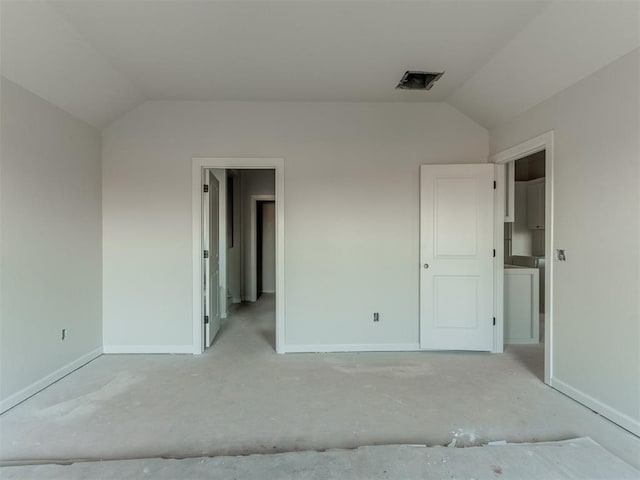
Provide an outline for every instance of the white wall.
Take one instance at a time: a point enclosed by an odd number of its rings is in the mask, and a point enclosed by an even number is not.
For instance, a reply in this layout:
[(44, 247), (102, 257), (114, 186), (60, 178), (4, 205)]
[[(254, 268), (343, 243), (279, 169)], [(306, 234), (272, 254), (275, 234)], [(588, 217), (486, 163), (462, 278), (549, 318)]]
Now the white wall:
[(275, 259), (276, 243), (276, 211), (274, 202), (267, 202), (262, 205), (262, 263), (262, 292), (270, 293), (274, 293), (276, 288), (276, 263)]
[[(257, 298), (258, 292), (254, 291), (255, 283), (251, 280), (255, 277), (256, 273), (251, 271), (253, 267), (251, 261), (252, 252), (251, 251), (251, 205), (253, 195), (275, 195), (275, 170), (240, 170), (241, 183), (242, 211), (242, 237), (243, 241), (242, 260), (243, 269), (242, 282), (242, 296), (243, 300), (251, 300)], [(258, 213), (256, 210), (256, 218)]]
[(640, 74), (640, 50), (636, 50), (589, 77), (491, 132), (492, 152), (498, 152), (551, 129), (555, 130), (554, 207), (554, 241), (556, 248), (566, 249), (567, 262), (554, 262), (553, 385), (634, 432), (640, 434), (640, 223)]
[[(0, 320), (0, 394), (2, 410), (9, 407), (99, 354), (102, 341), (101, 302), (101, 180), (100, 167), (101, 143), (99, 131), (2, 77), (1, 94), (0, 250), (2, 266)], [(62, 328), (67, 330), (67, 339), (61, 341)]]
[[(105, 345), (123, 345), (133, 351), (140, 344), (158, 350), (191, 351), (192, 334), (191, 195), (191, 157), (280, 157), (285, 159), (285, 298), (286, 332), (285, 345), (348, 345), (418, 347), (419, 215), (419, 164), (485, 162), (488, 157), (488, 132), (447, 104), (283, 103), (148, 102), (103, 130), (104, 305)], [(381, 312), (381, 322), (372, 323), (373, 312)]]

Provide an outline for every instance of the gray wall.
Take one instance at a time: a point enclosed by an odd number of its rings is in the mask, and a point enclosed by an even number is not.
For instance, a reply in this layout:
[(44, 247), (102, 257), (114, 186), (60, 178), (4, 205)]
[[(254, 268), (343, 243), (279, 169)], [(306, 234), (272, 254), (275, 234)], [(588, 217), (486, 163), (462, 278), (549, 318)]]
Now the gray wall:
[(233, 181), (233, 216), (232, 220), (233, 224), (233, 245), (228, 248), (227, 279), (227, 289), (233, 303), (237, 303), (241, 302), (242, 296), (242, 275), (241, 271), (242, 265), (241, 259), (242, 251), (242, 240), (241, 215), (242, 211), (241, 200), (241, 190), (240, 173), (238, 170), (228, 171), (227, 182), (229, 186)]
[(276, 263), (275, 259), (276, 243), (276, 211), (274, 202), (267, 202), (262, 205), (262, 293), (274, 293), (276, 288)]
[[(98, 131), (2, 77), (1, 100), (0, 250), (1, 254), (0, 366), (0, 396), (5, 407), (20, 395), (45, 386), (40, 381), (75, 362), (90, 359), (86, 356), (99, 353), (102, 342), (101, 301), (101, 139)], [(63, 327), (68, 333), (65, 341), (60, 340)]]
[[(157, 351), (190, 351), (192, 340), (192, 260), (191, 173), (192, 157), (284, 157), (285, 259), (285, 346), (314, 349), (313, 345), (345, 345), (366, 348), (417, 348), (418, 339), (418, 311), (419, 165), (429, 163), (460, 163), (487, 162), (489, 132), (447, 104), (376, 103), (147, 102), (103, 130), (104, 301), (105, 347), (111, 345), (134, 349), (143, 344)], [(371, 312), (381, 312), (383, 321), (372, 323)]]
[(241, 170), (240, 176), (241, 180), (242, 212), (242, 227), (243, 249), (242, 255), (243, 265), (242, 285), (243, 299), (245, 300), (255, 298), (259, 292), (254, 292), (251, 280), (255, 275), (251, 270), (251, 220), (250, 216), (251, 200), (251, 195), (275, 195), (275, 170)]
[(554, 242), (556, 248), (566, 249), (567, 262), (554, 262), (553, 385), (639, 435), (640, 433), (640, 201), (640, 94), (640, 50), (636, 50), (502, 126), (491, 131), (491, 151), (498, 152), (552, 129), (555, 133), (554, 202)]

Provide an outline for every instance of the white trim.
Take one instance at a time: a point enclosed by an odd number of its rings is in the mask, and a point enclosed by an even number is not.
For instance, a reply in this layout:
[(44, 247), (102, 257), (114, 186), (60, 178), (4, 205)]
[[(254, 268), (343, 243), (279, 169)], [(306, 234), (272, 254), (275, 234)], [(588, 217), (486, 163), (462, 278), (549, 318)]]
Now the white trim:
[(274, 294), (275, 292), (275, 290), (264, 290), (260, 293), (269, 294)]
[[(498, 153), (490, 157), (490, 161), (499, 165), (507, 163), (540, 151), (545, 150), (545, 286), (545, 350), (544, 379), (545, 383), (550, 384), (553, 376), (553, 281), (554, 257), (553, 243), (554, 211), (553, 181), (554, 171), (554, 131), (549, 131), (543, 134)], [(504, 199), (496, 201), (496, 263), (496, 307), (497, 325), (503, 326), (503, 313), (502, 309), (504, 290), (503, 286), (504, 264), (504, 221)], [(500, 190), (499, 185), (496, 193)], [(498, 236), (497, 232), (501, 232)]]
[(385, 352), (408, 351), (421, 351), (419, 343), (400, 343), (396, 344), (329, 344), (307, 345), (286, 345), (285, 353), (318, 353), (341, 352)]
[(256, 301), (258, 296), (257, 287), (257, 234), (257, 202), (262, 201), (276, 201), (276, 195), (251, 195), (250, 200), (250, 263), (249, 267), (250, 277), (249, 279), (250, 289), (247, 300), (252, 302)]
[(22, 402), (69, 374), (100, 356), (103, 352), (103, 348), (99, 347), (90, 352), (67, 364), (48, 375), (4, 399), (0, 403), (0, 414)]
[(554, 377), (551, 380), (550, 386), (590, 409), (605, 417), (636, 435), (640, 436), (640, 421), (636, 420), (625, 414), (615, 409), (574, 387)]
[(192, 158), (192, 303), (193, 307), (192, 322), (192, 329), (193, 341), (191, 353), (198, 354), (203, 353), (203, 324), (202, 307), (200, 299), (201, 292), (200, 282), (202, 277), (200, 256), (202, 251), (200, 229), (201, 204), (200, 200), (202, 169), (207, 168), (246, 169), (275, 169), (276, 225), (276, 351), (283, 354), (285, 350), (285, 234), (284, 221), (285, 217), (284, 178), (284, 158)]
[(189, 344), (185, 345), (105, 345), (103, 348), (103, 354), (191, 354), (193, 351), (193, 346)]

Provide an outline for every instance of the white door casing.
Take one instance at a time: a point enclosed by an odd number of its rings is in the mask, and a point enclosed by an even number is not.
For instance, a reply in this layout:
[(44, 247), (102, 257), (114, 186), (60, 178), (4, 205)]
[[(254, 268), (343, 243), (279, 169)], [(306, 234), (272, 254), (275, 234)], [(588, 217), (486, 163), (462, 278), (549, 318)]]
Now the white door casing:
[(420, 345), (421, 349), (436, 350), (463, 350), (492, 351), (494, 347), (494, 190), (494, 164), (468, 164), (464, 165), (421, 165), (420, 170)]
[(204, 350), (204, 336), (202, 290), (203, 267), (202, 256), (202, 198), (203, 170), (208, 169), (274, 169), (276, 180), (275, 194), (278, 199), (276, 203), (276, 340), (275, 348), (277, 353), (287, 353), (287, 348), (285, 342), (285, 247), (285, 223), (284, 158), (242, 158), (220, 157), (197, 157), (192, 159), (192, 303), (193, 307), (192, 314), (193, 354), (201, 354)]
[[(553, 307), (553, 297), (554, 265), (553, 259), (554, 245), (554, 222), (553, 218), (554, 208), (553, 184), (554, 178), (554, 131), (551, 130), (493, 155), (490, 159), (498, 169), (504, 169), (506, 164), (540, 151), (545, 150), (545, 179), (544, 183), (545, 207), (545, 251), (547, 259), (544, 271), (544, 320), (545, 324), (544, 347), (544, 382), (557, 388), (553, 383), (553, 352), (554, 348)], [(504, 283), (503, 242), (499, 240), (496, 244), (497, 253), (496, 262), (496, 279), (495, 298), (497, 325), (503, 326)], [(498, 183), (496, 208), (503, 209), (504, 185)], [(504, 226), (501, 218), (496, 217), (494, 231), (497, 238), (502, 238), (504, 231)], [(501, 334), (498, 339), (498, 347), (502, 346)], [(572, 392), (562, 392), (573, 398)]]

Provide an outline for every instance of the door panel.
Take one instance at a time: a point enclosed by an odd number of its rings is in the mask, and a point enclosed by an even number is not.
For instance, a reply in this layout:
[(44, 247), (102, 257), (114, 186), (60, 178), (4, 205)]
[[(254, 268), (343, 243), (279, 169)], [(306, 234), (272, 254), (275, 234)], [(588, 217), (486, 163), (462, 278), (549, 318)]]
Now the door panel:
[(434, 196), (435, 208), (434, 231), (436, 243), (435, 253), (437, 257), (456, 256), (477, 256), (477, 210), (476, 205), (478, 193), (477, 188), (477, 183), (474, 178), (436, 178)]
[(478, 308), (479, 280), (477, 276), (439, 276), (434, 278), (434, 286), (435, 320), (437, 328), (477, 328), (478, 324)]
[(493, 192), (494, 166), (490, 164), (472, 164), (468, 165), (421, 165), (420, 255), (421, 259), (420, 290), (420, 344), (422, 349), (445, 350), (492, 350), (494, 333), (493, 318), (493, 228)]
[(207, 340), (207, 346), (211, 345), (220, 328), (219, 281), (219, 183), (211, 171), (208, 171), (209, 179), (209, 252), (209, 270), (210, 274), (209, 281), (209, 296), (210, 300), (209, 315), (209, 322), (206, 336)]
[(207, 187), (208, 192), (203, 193), (203, 216), (202, 221), (203, 247), (208, 253), (208, 257), (204, 258), (203, 309), (208, 320), (204, 325), (204, 343), (205, 349), (211, 345), (220, 327), (219, 282), (219, 188), (217, 178), (208, 170), (204, 171), (204, 183)]

